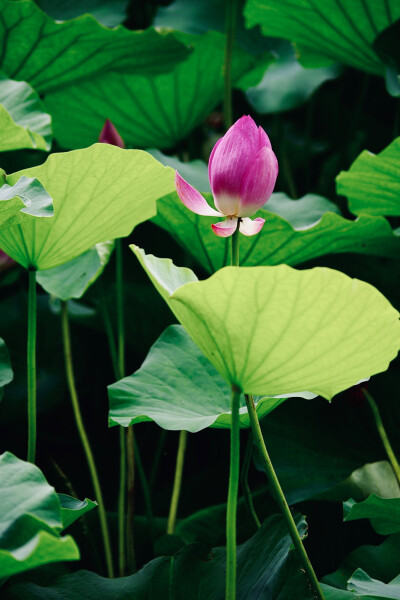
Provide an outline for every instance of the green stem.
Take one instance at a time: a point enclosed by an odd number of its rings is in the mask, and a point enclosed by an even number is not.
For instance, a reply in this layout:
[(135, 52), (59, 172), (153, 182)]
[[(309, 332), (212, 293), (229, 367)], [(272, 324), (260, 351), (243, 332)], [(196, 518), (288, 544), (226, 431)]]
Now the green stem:
[(65, 363), (67, 381), (69, 390), (75, 419), (79, 435), (83, 446), (87, 461), (98, 506), (98, 510), (101, 530), (103, 539), (108, 577), (114, 577), (110, 539), (107, 522), (107, 518), (99, 479), (93, 455), (87, 434), (84, 425), (80, 409), (78, 397), (76, 389), (71, 346), (71, 342), (68, 315), (67, 303), (64, 300), (61, 305), (62, 334), (63, 340)]
[(117, 328), (118, 350), (118, 356), (119, 374), (120, 378), (124, 378), (125, 368), (125, 350), (124, 327), (124, 293), (123, 270), (123, 265), (122, 244), (121, 239), (116, 239), (116, 293), (117, 315)]
[(28, 325), (27, 348), (27, 385), (28, 407), (28, 445), (27, 460), (32, 463), (35, 463), (36, 447), (36, 344), (37, 322), (37, 308), (36, 285), (36, 270), (29, 270), (28, 309)]
[(133, 427), (131, 426), (126, 429), (126, 448), (127, 470), (127, 484), (126, 488), (127, 498), (127, 529), (126, 533), (127, 541), (127, 561), (130, 573), (134, 573), (136, 570), (136, 563), (134, 541), (134, 502), (135, 480), (135, 457), (134, 436)]
[(232, 242), (231, 263), (234, 266), (239, 266), (239, 229), (240, 219), (238, 219), (237, 228), (231, 237)]
[(150, 493), (142, 463), (138, 449), (135, 437), (133, 437), (134, 445), (134, 451), (136, 458), (136, 464), (137, 470), (139, 477), (140, 482), (142, 486), (142, 490), (145, 504), (145, 509), (151, 541), (154, 542), (155, 538), (155, 528), (154, 517), (152, 509), (151, 498)]
[(149, 480), (149, 488), (151, 491), (153, 490), (157, 475), (162, 453), (164, 448), (167, 431), (162, 428), (160, 436), (155, 453), (150, 475)]
[(119, 574), (121, 577), (125, 575), (125, 549), (125, 497), (127, 484), (126, 471), (126, 440), (124, 427), (120, 426), (119, 429), (120, 451), (120, 464), (119, 471), (120, 475), (118, 501), (118, 560)]
[(240, 395), (240, 391), (236, 386), (232, 386), (231, 411), (231, 431), (230, 454), (230, 467), (226, 522), (226, 550), (227, 554), (226, 561), (226, 591), (225, 600), (236, 600), (236, 520), (240, 462), (240, 421), (239, 417)]
[(233, 123), (232, 108), (232, 80), (231, 76), (232, 62), (233, 46), (235, 34), (238, 8), (238, 0), (226, 0), (226, 12), (225, 21), (226, 25), (225, 50), (224, 65), (223, 69), (224, 77), (224, 105), (223, 105), (225, 129), (229, 129)]
[(100, 304), (106, 333), (109, 345), (109, 348), (113, 367), (115, 378), (119, 380), (119, 369), (118, 356), (116, 344), (112, 325), (108, 309), (102, 280), (100, 278), (99, 282), (100, 288)]
[(181, 490), (183, 470), (187, 440), (187, 431), (183, 430), (180, 431), (177, 455), (173, 488), (167, 525), (167, 534), (174, 534), (179, 500)]
[(244, 498), (245, 505), (249, 515), (254, 523), (256, 528), (260, 528), (261, 524), (256, 513), (248, 480), (249, 468), (251, 463), (251, 459), (253, 450), (253, 441), (252, 434), (250, 431), (249, 434), (247, 444), (241, 473), (240, 480)]
[(400, 486), (400, 466), (397, 459), (390, 442), (383, 423), (381, 417), (380, 412), (376, 403), (374, 399), (368, 391), (364, 388), (361, 389), (370, 406), (375, 422), (378, 432), (387, 455), (396, 477)]
[(317, 578), (301, 539), (289, 507), (272, 464), (271, 460), (267, 451), (252, 396), (245, 395), (246, 403), (250, 420), (253, 436), (263, 462), (265, 471), (279, 507), (286, 522), (292, 541), (295, 547), (304, 570), (308, 576), (316, 597), (320, 600), (325, 600)]

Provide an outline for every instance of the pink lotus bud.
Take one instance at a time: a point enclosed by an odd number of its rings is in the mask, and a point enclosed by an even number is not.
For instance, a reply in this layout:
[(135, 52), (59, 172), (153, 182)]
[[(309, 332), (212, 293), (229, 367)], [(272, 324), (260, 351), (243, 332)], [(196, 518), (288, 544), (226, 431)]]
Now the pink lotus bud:
[(267, 135), (263, 129), (257, 126), (250, 116), (242, 116), (217, 143), (214, 147), (209, 160), (209, 179), (217, 211), (209, 206), (201, 194), (185, 181), (176, 173), (175, 183), (179, 197), (188, 208), (197, 214), (211, 216), (226, 216), (227, 219), (212, 226), (214, 233), (222, 237), (227, 237), (233, 234), (239, 224), (239, 232), (249, 236), (254, 235), (260, 231), (264, 223), (263, 219), (258, 218), (253, 221), (248, 218), (264, 205), (272, 194), (278, 173), (278, 164)]
[(123, 148), (126, 148), (124, 141), (111, 121), (107, 119), (104, 124), (99, 137), (99, 143), (105, 143)]

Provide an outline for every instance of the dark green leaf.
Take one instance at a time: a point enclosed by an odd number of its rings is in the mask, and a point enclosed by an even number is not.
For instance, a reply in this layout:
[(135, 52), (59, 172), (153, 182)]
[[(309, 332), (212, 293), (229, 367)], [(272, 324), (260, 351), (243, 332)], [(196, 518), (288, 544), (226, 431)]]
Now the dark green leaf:
[(365, 500), (358, 503), (351, 499), (344, 503), (343, 507), (344, 513), (344, 520), (349, 521), (366, 518), (370, 520), (372, 525), (377, 532), (382, 535), (386, 535), (400, 532), (400, 498), (383, 498), (373, 494)]
[(91, 14), (103, 25), (109, 27), (114, 27), (123, 22), (126, 18), (126, 11), (129, 0), (68, 0), (68, 3), (63, 0), (35, 0), (39, 7), (54, 19), (60, 21), (71, 19), (79, 16), (83, 14)]
[(86, 498), (82, 501), (65, 494), (58, 494), (58, 498), (60, 502), (61, 508), (62, 529), (64, 530), (77, 520), (82, 515), (96, 507), (98, 503)]
[(362, 569), (358, 569), (351, 577), (348, 583), (348, 589), (363, 597), (384, 598), (391, 600), (400, 600), (400, 576), (396, 577), (394, 580), (387, 584), (384, 583), (371, 578)]
[(12, 381), (13, 377), (13, 373), (10, 360), (9, 354), (4, 340), (0, 337), (0, 399), (3, 392), (3, 387)]

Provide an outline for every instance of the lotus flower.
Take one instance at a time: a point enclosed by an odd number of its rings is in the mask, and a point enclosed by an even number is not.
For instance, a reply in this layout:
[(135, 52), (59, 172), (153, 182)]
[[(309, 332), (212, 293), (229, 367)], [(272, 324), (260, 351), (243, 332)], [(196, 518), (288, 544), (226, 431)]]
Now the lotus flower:
[(193, 212), (200, 215), (226, 217), (225, 220), (212, 225), (213, 232), (220, 237), (230, 237), (239, 228), (240, 232), (248, 236), (258, 234), (266, 221), (260, 217), (253, 220), (249, 218), (267, 202), (273, 191), (278, 173), (278, 164), (267, 135), (263, 129), (257, 126), (250, 116), (242, 116), (215, 145), (211, 154), (208, 167), (210, 184), (216, 209), (209, 206), (204, 197), (176, 172), (175, 181), (177, 192), (183, 204)]
[(105, 143), (116, 146), (122, 148), (126, 148), (125, 143), (123, 139), (118, 132), (116, 128), (111, 121), (107, 119), (104, 124), (99, 137), (99, 143)]

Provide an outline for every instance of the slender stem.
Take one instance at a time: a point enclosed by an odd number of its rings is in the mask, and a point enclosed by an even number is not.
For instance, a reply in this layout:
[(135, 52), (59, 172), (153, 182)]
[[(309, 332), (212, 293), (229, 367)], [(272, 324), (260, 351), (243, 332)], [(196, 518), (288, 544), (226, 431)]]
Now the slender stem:
[(253, 438), (250, 430), (249, 434), (242, 469), (240, 479), (242, 489), (244, 497), (244, 501), (249, 515), (253, 521), (256, 528), (260, 528), (261, 524), (256, 513), (254, 506), (251, 492), (248, 480), (249, 469), (253, 450)]
[(231, 431), (230, 454), (230, 467), (226, 523), (226, 540), (227, 544), (226, 549), (227, 554), (226, 573), (226, 591), (225, 600), (236, 600), (236, 522), (237, 504), (239, 481), (240, 459), (240, 421), (239, 417), (240, 395), (240, 391), (236, 386), (232, 386), (231, 409)]
[(232, 243), (231, 264), (234, 266), (239, 266), (239, 229), (240, 219), (238, 219), (237, 228), (231, 237)]
[(118, 562), (119, 574), (121, 577), (125, 575), (125, 550), (126, 552), (125, 543), (125, 512), (126, 508), (125, 505), (127, 481), (126, 472), (126, 443), (125, 430), (123, 427), (119, 427), (120, 453), (120, 460), (119, 471), (120, 475), (118, 501)]
[(316, 597), (320, 600), (325, 600), (315, 573), (303, 544), (285, 497), (274, 469), (265, 444), (252, 396), (245, 395), (246, 403), (253, 433), (254, 439), (263, 462), (265, 471), (271, 487), (275, 494), (275, 498), (279, 506), (288, 528), (292, 540), (304, 569), (308, 576)]
[(27, 460), (32, 463), (35, 463), (36, 447), (36, 350), (37, 316), (36, 278), (36, 270), (29, 270), (28, 310), (28, 325), (27, 348), (27, 379), (28, 411), (28, 445)]
[(226, 14), (225, 18), (226, 28), (224, 66), (223, 70), (224, 76), (224, 107), (223, 105), (225, 129), (227, 129), (231, 126), (233, 121), (232, 110), (232, 81), (231, 76), (232, 60), (234, 37), (235, 37), (236, 23), (238, 8), (238, 0), (225, 0), (226, 6)]
[(150, 539), (154, 542), (155, 538), (155, 527), (154, 518), (151, 501), (150, 493), (143, 467), (143, 466), (138, 449), (135, 437), (133, 438), (134, 444), (134, 451), (136, 458), (136, 465), (142, 489), (145, 505), (145, 509), (148, 525), (150, 535)]
[(112, 325), (108, 309), (102, 280), (100, 278), (99, 282), (100, 288), (100, 304), (106, 333), (109, 345), (109, 348), (113, 367), (115, 378), (119, 380), (119, 366), (117, 349)]
[(160, 436), (155, 453), (150, 475), (149, 480), (149, 488), (151, 491), (153, 490), (157, 474), (161, 458), (165, 443), (167, 431), (162, 428)]
[(63, 301), (61, 305), (62, 334), (63, 340), (65, 363), (67, 381), (69, 390), (75, 419), (79, 435), (83, 446), (87, 461), (98, 506), (99, 517), (105, 553), (108, 577), (114, 577), (110, 539), (107, 522), (107, 518), (99, 479), (93, 455), (87, 434), (84, 425), (80, 409), (78, 397), (75, 382), (68, 315), (67, 303)]
[(116, 292), (117, 314), (117, 328), (118, 350), (118, 354), (119, 374), (120, 378), (124, 377), (125, 369), (125, 349), (124, 326), (124, 293), (123, 270), (123, 265), (122, 244), (121, 239), (116, 239)]
[(127, 529), (126, 533), (127, 541), (127, 561), (130, 573), (134, 573), (136, 570), (136, 563), (134, 541), (134, 502), (135, 480), (135, 457), (134, 436), (133, 427), (131, 426), (126, 429), (126, 446), (127, 468), (127, 485), (126, 489), (127, 495)]
[(374, 399), (368, 391), (364, 388), (361, 389), (370, 406), (375, 422), (378, 432), (387, 455), (396, 477), (400, 486), (400, 466), (398, 462), (390, 442), (383, 423), (381, 417), (379, 409)]
[(183, 470), (184, 465), (185, 453), (187, 442), (187, 431), (183, 430), (180, 431), (177, 455), (173, 488), (167, 525), (167, 534), (173, 534), (175, 530), (176, 519), (179, 500), (181, 490)]

